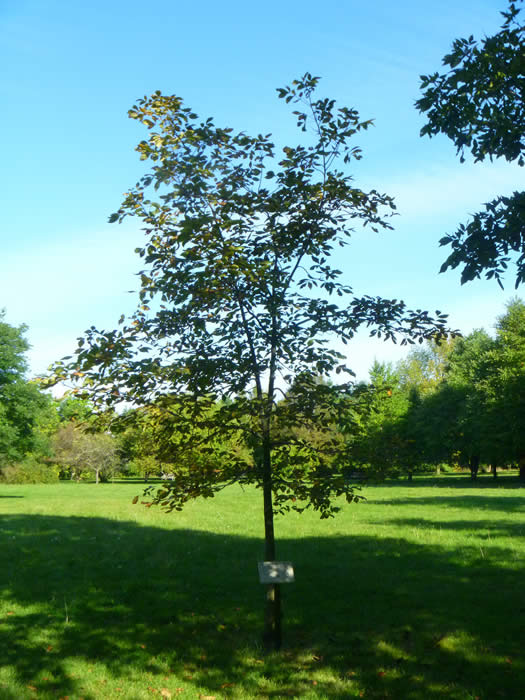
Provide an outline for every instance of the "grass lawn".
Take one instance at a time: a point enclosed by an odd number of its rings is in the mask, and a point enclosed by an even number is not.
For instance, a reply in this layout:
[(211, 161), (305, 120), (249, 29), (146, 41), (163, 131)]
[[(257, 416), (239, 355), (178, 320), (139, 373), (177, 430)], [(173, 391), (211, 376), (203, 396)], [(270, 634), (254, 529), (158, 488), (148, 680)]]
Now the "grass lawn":
[(322, 521), (312, 513), (277, 518), (278, 557), (295, 563), (296, 583), (283, 586), (284, 644), (282, 652), (264, 657), (260, 644), (265, 589), (258, 582), (257, 561), (262, 558), (262, 493), (233, 486), (213, 500), (193, 502), (182, 513), (166, 514), (130, 502), (142, 488), (141, 484), (61, 484), (32, 486), (0, 486), (0, 700), (66, 698), (70, 700), (183, 698), (418, 698), (489, 699), (525, 697), (525, 570), (525, 492), (512, 477), (481, 477), (476, 485), (456, 475), (366, 487), (367, 503), (346, 506), (334, 520)]

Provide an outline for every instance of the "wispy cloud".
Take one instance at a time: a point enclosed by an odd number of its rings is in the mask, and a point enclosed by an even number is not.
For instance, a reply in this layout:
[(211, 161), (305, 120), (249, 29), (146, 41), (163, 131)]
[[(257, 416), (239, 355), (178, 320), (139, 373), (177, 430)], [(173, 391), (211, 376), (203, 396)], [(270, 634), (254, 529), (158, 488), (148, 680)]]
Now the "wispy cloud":
[(385, 190), (394, 197), (400, 214), (404, 220), (417, 218), (419, 220), (437, 219), (463, 219), (476, 211), (486, 202), (501, 194), (509, 194), (516, 189), (522, 189), (524, 181), (524, 171), (519, 166), (501, 161), (491, 163), (470, 163), (460, 164), (456, 162), (449, 165), (433, 165), (424, 170), (415, 168), (412, 172), (399, 174), (383, 183)]

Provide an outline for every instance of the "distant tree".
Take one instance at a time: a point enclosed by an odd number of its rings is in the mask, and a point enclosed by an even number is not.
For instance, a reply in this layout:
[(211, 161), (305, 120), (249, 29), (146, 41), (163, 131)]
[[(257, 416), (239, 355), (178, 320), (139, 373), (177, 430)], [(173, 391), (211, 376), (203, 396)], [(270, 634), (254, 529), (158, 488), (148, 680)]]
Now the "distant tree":
[[(181, 481), (179, 485), (171, 484), (172, 488), (188, 489), (189, 474), (206, 472), (211, 475), (220, 473), (226, 464), (241, 462), (253, 470), (252, 455), (245, 442), (242, 430), (230, 431), (227, 435), (217, 428), (217, 413), (223, 410), (229, 401), (207, 402), (207, 408), (198, 406), (199, 420), (192, 421), (185, 410), (181, 410), (180, 402), (166, 396), (152, 403), (126, 411), (111, 422), (111, 431), (118, 438), (120, 452), (128, 467), (134, 473), (143, 476), (146, 482), (152, 474), (169, 475), (171, 482)], [(182, 508), (182, 502), (175, 505), (175, 511)], [(246, 428), (250, 417), (245, 418)]]
[[(430, 340), (423, 347), (411, 349), (406, 358), (397, 363), (396, 369), (400, 389), (404, 393), (407, 406), (405, 413), (400, 418), (396, 427), (402, 440), (401, 461), (409, 476), (417, 470), (426, 470), (433, 464), (439, 473), (442, 463), (450, 461), (451, 454), (449, 449), (451, 438), (455, 431), (455, 419), (458, 397), (457, 393), (444, 388), (449, 368), (450, 358), (458, 338), (456, 336), (436, 342)], [(448, 436), (447, 440), (442, 439), (444, 434)]]
[[(386, 216), (394, 209), (391, 198), (376, 191), (363, 192), (341, 168), (362, 155), (349, 141), (372, 122), (360, 120), (356, 111), (315, 96), (318, 79), (309, 74), (278, 91), (279, 97), (296, 106), (295, 117), (304, 137), (304, 145), (286, 146), (279, 158), (270, 135), (251, 136), (216, 126), (211, 118), (203, 121), (177, 97), (156, 93), (139, 101), (128, 114), (152, 131), (138, 146), (141, 159), (152, 161), (152, 168), (131, 191), (111, 221), (134, 215), (143, 221), (148, 240), (139, 253), (146, 266), (141, 273), (140, 306), (129, 323), (107, 333), (91, 328), (81, 340), (73, 361), (55, 367), (55, 379), (80, 377), (88, 394), (110, 404), (125, 400), (136, 405), (167, 405), (177, 425), (179, 457), (185, 447), (190, 458), (180, 461), (174, 480), (157, 491), (152, 501), (172, 511), (194, 497), (212, 495), (232, 482), (255, 483), (263, 492), (266, 560), (275, 560), (274, 512), (312, 507), (326, 518), (338, 510), (333, 498), (342, 495), (351, 503), (358, 496), (340, 471), (326, 469), (289, 450), (284, 460), (275, 436), (279, 389), (287, 390), (297, 376), (312, 377), (304, 400), (318, 405), (326, 391), (312, 378), (345, 371), (343, 356), (326, 343), (331, 336), (347, 343), (360, 326), (370, 326), (372, 334), (390, 340), (401, 334), (403, 343), (444, 333), (445, 315), (408, 310), (403, 302), (367, 296), (356, 297), (328, 261), (335, 248), (346, 245), (354, 224), (390, 229)], [(269, 648), (281, 645), (279, 586), (268, 587), (264, 641)], [(254, 454), (248, 460), (242, 452), (217, 466), (215, 447), (235, 438), (242, 431)], [(210, 459), (190, 459), (197, 443), (201, 457), (209, 449)], [(158, 196), (156, 201), (147, 196), (151, 186)]]
[(458, 339), (448, 359), (449, 361), (445, 387), (441, 391), (444, 407), (450, 402), (449, 413), (455, 424), (455, 430), (449, 430), (449, 436), (453, 436), (453, 442), (444, 441), (454, 453), (460, 456), (461, 460), (469, 466), (472, 479), (476, 479), (481, 461), (488, 461), (488, 453), (485, 446), (486, 441), (485, 432), (487, 428), (487, 403), (492, 363), (490, 356), (494, 341), (485, 330), (480, 329), (474, 331), (466, 337)]
[(86, 432), (75, 420), (61, 426), (54, 437), (54, 450), (56, 460), (65, 467), (69, 467), (72, 471), (72, 477), (80, 478), (83, 473), (93, 473), (97, 485), (101, 479), (106, 479), (113, 475), (119, 469), (120, 461), (116, 440), (110, 434)]
[[(308, 506), (308, 494), (309, 482), (304, 479), (305, 472), (310, 473), (320, 480), (340, 477), (346, 468), (345, 441), (341, 425), (347, 423), (348, 412), (347, 403), (349, 394), (346, 386), (341, 387), (321, 376), (317, 376), (310, 373), (302, 373), (296, 377), (282, 400), (276, 403), (274, 414), (272, 418), (273, 444), (273, 462), (279, 465), (279, 471), (286, 476), (288, 493), (293, 493), (298, 502), (293, 509), (300, 511)], [(276, 498), (273, 506), (282, 510), (287, 509), (284, 499)], [(255, 454), (261, 445), (252, 444)], [(321, 503), (317, 503), (318, 509), (322, 511)], [(323, 497), (320, 489), (318, 497)], [(323, 507), (328, 508), (328, 501)]]
[(358, 387), (358, 419), (350, 429), (349, 438), (349, 460), (352, 465), (358, 466), (374, 478), (396, 475), (407, 467), (411, 479), (415, 464), (406, 460), (406, 436), (403, 429), (403, 419), (409, 407), (408, 392), (401, 386), (399, 373), (391, 365), (375, 361), (369, 373), (369, 382)]
[[(453, 141), (463, 163), (465, 149), (470, 149), (476, 161), (499, 156), (524, 166), (525, 122), (525, 83), (524, 38), (525, 26), (521, 17), (521, 0), (509, 2), (507, 11), (501, 13), (504, 21), (500, 32), (479, 42), (472, 37), (454, 41), (452, 51), (443, 58), (447, 72), (421, 76), (423, 96), (415, 103), (419, 110), (425, 113), (428, 121), (421, 130), (421, 135), (445, 134)], [(514, 252), (517, 257), (516, 287), (525, 280), (525, 191), (517, 191), (512, 194), (501, 196), (485, 205), (485, 210), (477, 213), (467, 225), (461, 224), (457, 231), (442, 238), (439, 244), (452, 246), (452, 251), (440, 270), (462, 266), (461, 283), (480, 277), (484, 271), (487, 278), (495, 278), (501, 286), (501, 279)]]
[(74, 395), (68, 395), (57, 401), (57, 412), (59, 419), (63, 424), (72, 421), (85, 424), (94, 421), (96, 417), (91, 403)]
[[(446, 461), (470, 468), (472, 480), (476, 478), (481, 465), (491, 465), (495, 478), (498, 466), (517, 462), (524, 465), (525, 403), (525, 306), (519, 299), (508, 304), (507, 313), (498, 320), (496, 338), (492, 338), (486, 331), (479, 329), (465, 337), (456, 339), (447, 357), (442, 379), (428, 387), (425, 378), (420, 384), (425, 390), (419, 391), (415, 382), (406, 420), (415, 441), (420, 447), (422, 460), (437, 464)], [(425, 373), (411, 372), (410, 377), (418, 377)]]
[(432, 390), (426, 393), (422, 393), (415, 387), (409, 391), (409, 407), (402, 421), (401, 428), (406, 438), (406, 448), (404, 458), (408, 465), (415, 469), (432, 465), (439, 471), (444, 463), (450, 464), (455, 462), (455, 451), (460, 428), (457, 420), (464, 394), (444, 383), (433, 386)]
[(487, 424), (483, 432), (486, 447), (495, 463), (518, 463), (520, 471), (520, 478), (525, 480), (525, 304), (520, 299), (513, 299), (507, 306), (506, 313), (499, 318), (496, 327), (496, 338), (489, 359), (491, 367), (487, 389)]
[(23, 459), (24, 455), (44, 448), (41, 435), (38, 430), (39, 422), (44, 420), (44, 414), (49, 407), (50, 398), (39, 391), (36, 385), (26, 380), (27, 364), (25, 355), (30, 346), (24, 335), (27, 329), (24, 325), (15, 328), (4, 321), (4, 312), (0, 310), (0, 466)]
[(118, 442), (120, 454), (126, 469), (129, 473), (143, 477), (146, 483), (151, 476), (160, 474), (162, 467), (157, 455), (158, 443), (155, 437), (154, 428), (146, 406), (138, 409), (129, 410), (123, 413), (119, 420), (115, 422), (112, 428)]
[(397, 364), (396, 369), (400, 385), (407, 391), (415, 391), (422, 396), (432, 392), (445, 380), (449, 367), (449, 358), (458, 339), (456, 336), (448, 339), (441, 339), (437, 342), (433, 341), (427, 342), (424, 346), (411, 349), (407, 356)]
[(434, 464), (439, 470), (441, 463), (460, 464), (470, 467), (472, 479), (476, 479), (482, 455), (488, 455), (484, 445), (484, 432), (486, 428), (486, 402), (491, 363), (489, 356), (494, 342), (484, 330), (478, 330), (464, 338), (456, 338), (452, 341), (435, 347), (437, 358), (432, 352), (414, 353), (399, 365), (403, 384), (409, 391), (409, 407), (404, 420), (404, 428), (419, 457), (419, 461), (428, 464)]

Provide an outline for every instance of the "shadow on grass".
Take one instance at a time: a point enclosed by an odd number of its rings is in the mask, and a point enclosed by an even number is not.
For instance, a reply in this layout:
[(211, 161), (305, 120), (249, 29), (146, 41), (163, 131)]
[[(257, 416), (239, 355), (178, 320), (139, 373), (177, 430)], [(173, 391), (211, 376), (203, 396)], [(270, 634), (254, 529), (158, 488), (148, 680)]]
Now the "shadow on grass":
[[(444, 530), (457, 532), (462, 531), (469, 532), (470, 536), (482, 540), (489, 540), (496, 537), (510, 537), (517, 538), (525, 536), (525, 523), (521, 522), (517, 523), (509, 520), (500, 519), (496, 520), (481, 519), (471, 520), (441, 520), (432, 514), (428, 517), (422, 518), (417, 517), (411, 518), (394, 518), (388, 520), (388, 525), (429, 531)], [(385, 526), (384, 521), (370, 521), (372, 525)], [(509, 554), (509, 549), (501, 548), (503, 559)]]
[(473, 481), (468, 473), (441, 474), (417, 475), (411, 480), (404, 478), (392, 478), (375, 482), (371, 480), (369, 486), (379, 486), (382, 488), (404, 488), (416, 490), (421, 487), (429, 487), (464, 490), (475, 489), (523, 489), (525, 486), (525, 481), (521, 480), (516, 472), (504, 473), (499, 472), (496, 480), (491, 474), (478, 474), (478, 478)]
[(523, 659), (523, 570), (500, 565), (511, 552), (499, 552), (500, 563), (482, 558), (478, 551), (466, 555), (464, 560), (451, 557), (449, 551), (390, 538), (333, 536), (282, 541), (279, 556), (294, 561), (297, 582), (283, 590), (285, 614), (285, 650), (263, 660), (260, 643), (263, 591), (257, 580), (256, 563), (263, 550), (260, 540), (188, 530), (169, 530), (100, 518), (13, 515), (0, 517), (0, 570), (1, 592), (0, 643), (2, 664), (11, 668), (18, 682), (27, 687), (40, 677), (38, 697), (82, 696), (86, 700), (104, 697), (86, 691), (71, 671), (71, 662), (103, 663), (110, 678), (137, 677), (148, 672), (183, 677), (220, 699), (243, 691), (245, 698), (312, 696), (312, 678), (316, 676), (315, 697), (342, 698), (357, 696), (361, 687), (367, 698), (520, 697), (525, 681)]
[(416, 497), (374, 500), (372, 494), (369, 499), (374, 506), (389, 505), (401, 506), (405, 505), (416, 506), (428, 506), (436, 509), (430, 516), (431, 518), (433, 513), (437, 513), (444, 508), (471, 509), (480, 512), (486, 512), (491, 511), (509, 513), (525, 512), (525, 496), (505, 496), (500, 498), (492, 495), (488, 497), (482, 493), (478, 493), (475, 495), (463, 495), (445, 496), (431, 495), (427, 497)]

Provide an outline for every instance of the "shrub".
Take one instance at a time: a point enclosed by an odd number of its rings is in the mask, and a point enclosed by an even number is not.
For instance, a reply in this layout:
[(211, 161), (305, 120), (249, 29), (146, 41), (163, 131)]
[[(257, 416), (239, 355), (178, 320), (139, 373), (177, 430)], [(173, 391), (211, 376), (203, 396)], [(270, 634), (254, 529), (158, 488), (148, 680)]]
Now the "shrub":
[(0, 481), (12, 484), (35, 483), (52, 483), (59, 480), (59, 470), (55, 465), (51, 465), (40, 462), (33, 457), (28, 457), (21, 462), (5, 466), (0, 473)]

